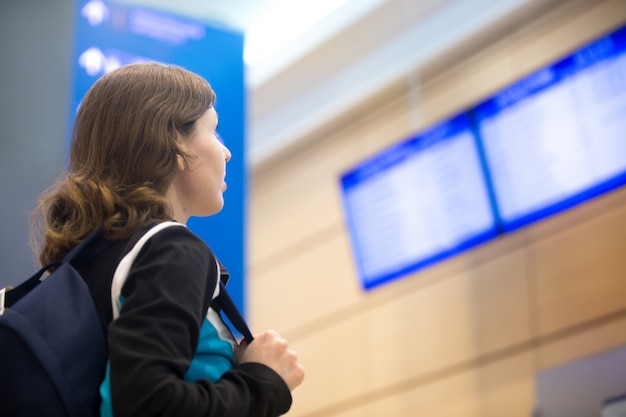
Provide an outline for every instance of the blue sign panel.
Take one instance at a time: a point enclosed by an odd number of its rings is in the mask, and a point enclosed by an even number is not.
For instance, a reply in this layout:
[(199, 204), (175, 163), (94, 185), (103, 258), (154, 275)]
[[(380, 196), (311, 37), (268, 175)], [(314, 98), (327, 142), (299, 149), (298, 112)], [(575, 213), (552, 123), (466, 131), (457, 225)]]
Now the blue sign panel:
[(152, 10), (103, 0), (77, 1), (75, 24), (75, 39), (73, 75), (73, 89), (69, 123), (72, 124), (78, 106), (86, 92), (97, 79), (106, 73), (123, 65), (140, 62), (155, 61), (181, 66), (202, 76), (210, 82), (217, 95), (216, 109), (220, 119), (219, 133), (232, 154), (232, 158), (228, 165), (228, 189), (225, 194), (225, 207), (219, 214), (206, 218), (192, 218), (188, 226), (205, 240), (231, 272), (229, 292), (241, 311), (245, 312), (244, 291), (244, 215), (246, 179), (244, 146), (245, 124), (245, 101), (243, 51), (244, 39), (241, 33)]

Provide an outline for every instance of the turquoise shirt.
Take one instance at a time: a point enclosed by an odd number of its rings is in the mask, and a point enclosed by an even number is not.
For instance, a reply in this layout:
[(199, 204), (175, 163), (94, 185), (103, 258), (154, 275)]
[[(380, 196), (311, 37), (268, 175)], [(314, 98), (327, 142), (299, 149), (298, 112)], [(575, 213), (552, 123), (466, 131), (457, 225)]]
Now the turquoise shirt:
[[(203, 379), (207, 379), (215, 383), (226, 372), (234, 368), (234, 350), (235, 344), (233, 336), (223, 323), (220, 317), (214, 310), (210, 308), (200, 330), (198, 347), (189, 367), (185, 375), (185, 380), (191, 382)], [(106, 376), (100, 388), (100, 392), (102, 400), (100, 412), (102, 417), (113, 417), (110, 390), (110, 367), (107, 363)]]

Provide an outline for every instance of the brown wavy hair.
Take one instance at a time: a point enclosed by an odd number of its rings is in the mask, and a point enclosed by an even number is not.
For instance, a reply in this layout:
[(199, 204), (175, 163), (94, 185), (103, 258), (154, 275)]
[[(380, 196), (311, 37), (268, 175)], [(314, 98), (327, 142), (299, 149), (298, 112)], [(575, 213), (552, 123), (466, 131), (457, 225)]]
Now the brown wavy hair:
[(171, 210), (165, 196), (176, 172), (178, 155), (182, 156), (185, 162), (192, 156), (185, 153), (179, 143), (180, 138), (188, 137), (194, 130), (195, 122), (215, 103), (215, 94), (208, 82), (200, 76), (176, 66), (153, 63), (126, 65), (100, 78), (89, 90), (80, 105), (73, 127), (67, 171), (41, 196), (34, 214), (34, 244), (42, 265), (59, 260), (91, 232), (102, 226), (107, 239), (123, 239), (149, 223), (171, 219)]

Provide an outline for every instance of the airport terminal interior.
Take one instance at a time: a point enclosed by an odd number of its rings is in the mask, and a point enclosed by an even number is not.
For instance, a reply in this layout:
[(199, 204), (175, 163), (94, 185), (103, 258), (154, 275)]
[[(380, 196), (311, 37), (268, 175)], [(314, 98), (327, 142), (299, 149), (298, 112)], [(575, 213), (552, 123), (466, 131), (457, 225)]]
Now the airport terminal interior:
[[(150, 10), (243, 36), (245, 48), (242, 55), (244, 103), (241, 158), (242, 162), (242, 307), (252, 329), (275, 329), (289, 341), (306, 370), (306, 379), (294, 392), (290, 417), (624, 417), (626, 412), (626, 0), (420, 0), (266, 1), (118, 0), (104, 3)], [(2, 265), (15, 264), (15, 277), (34, 266), (28, 247), (28, 216), (40, 192), (52, 183), (63, 163), (69, 116), (64, 104), (72, 84), (73, 37), (78, 1), (5, 1), (0, 7), (0, 40), (2, 90), (0, 119), (5, 127), (0, 154)], [(218, 106), (228, 107), (227, 96), (218, 98)]]

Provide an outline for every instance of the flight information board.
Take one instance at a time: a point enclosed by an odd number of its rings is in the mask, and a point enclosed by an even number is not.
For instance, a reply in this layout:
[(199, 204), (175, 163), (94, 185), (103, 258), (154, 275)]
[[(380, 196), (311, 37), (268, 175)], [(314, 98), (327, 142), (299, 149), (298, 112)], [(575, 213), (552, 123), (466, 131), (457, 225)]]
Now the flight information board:
[(342, 176), (341, 185), (345, 216), (358, 272), (363, 286), (367, 289), (441, 260), (504, 233), (530, 224), (626, 184), (626, 26), (523, 78), (461, 114), (435, 126), (370, 158)]
[(485, 151), (488, 169), (493, 182), (497, 206), (504, 230), (512, 230), (563, 210), (626, 183), (626, 29), (621, 29), (581, 49), (552, 65), (544, 68), (508, 87), (475, 108), (474, 112)]
[(369, 288), (452, 255), (493, 237), (496, 233), (496, 224), (488, 188), (485, 181), (483, 166), (469, 118), (466, 114), (461, 114), (388, 149), (354, 168), (342, 176), (342, 193), (347, 222), (362, 285)]

